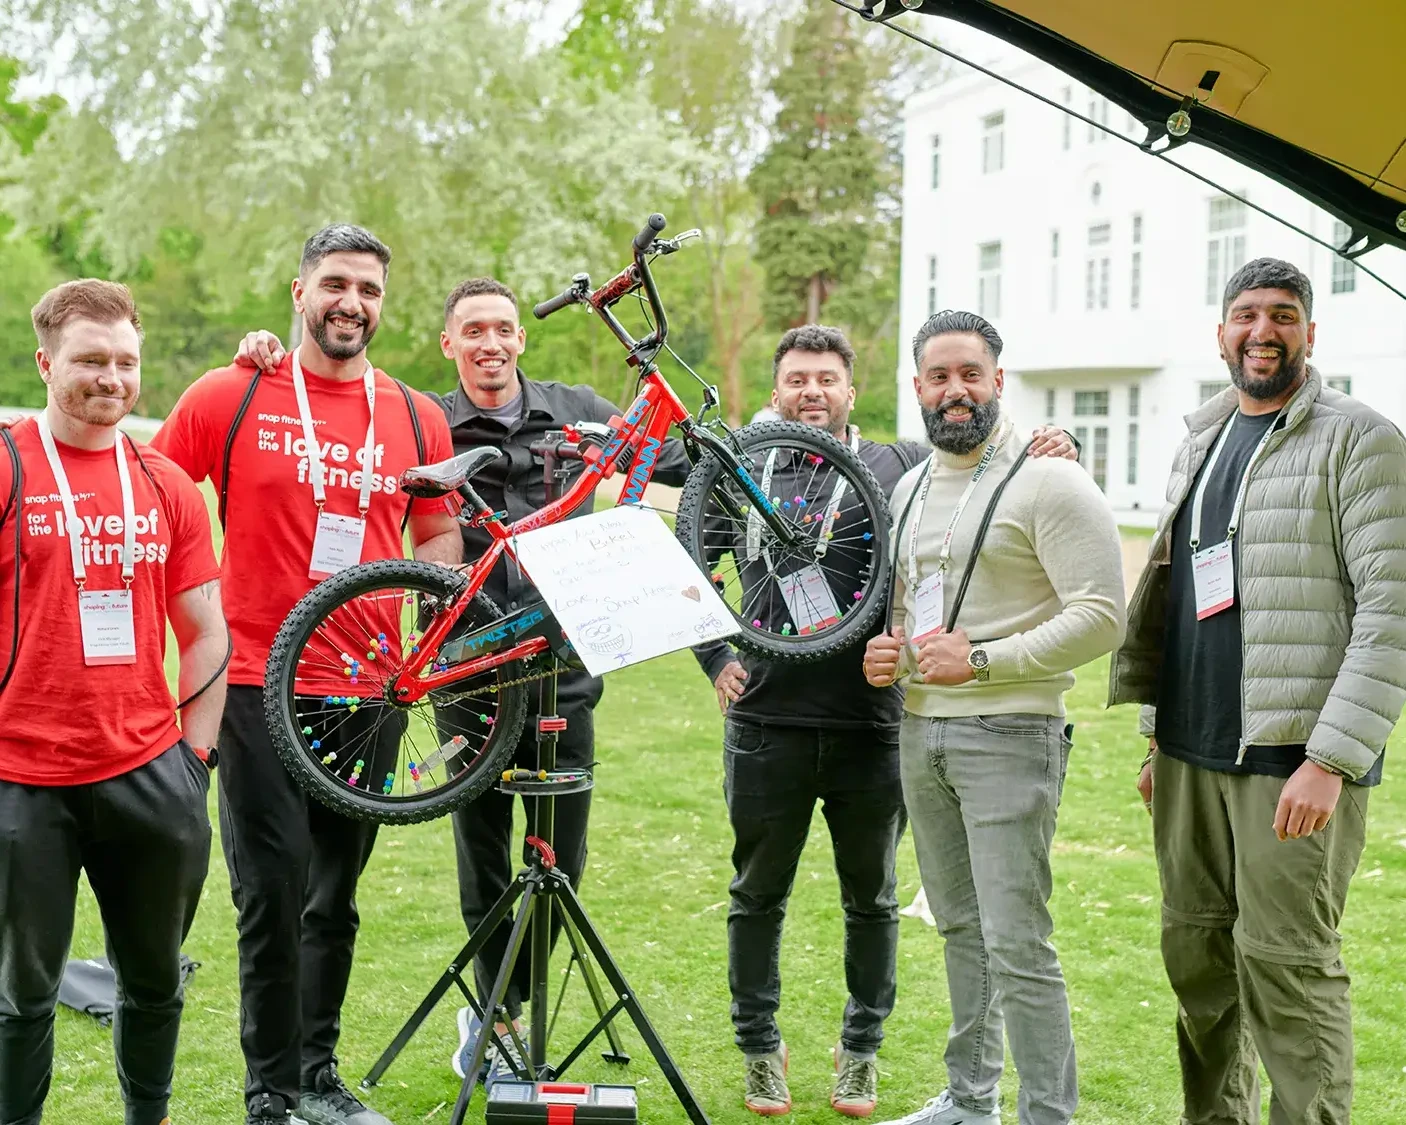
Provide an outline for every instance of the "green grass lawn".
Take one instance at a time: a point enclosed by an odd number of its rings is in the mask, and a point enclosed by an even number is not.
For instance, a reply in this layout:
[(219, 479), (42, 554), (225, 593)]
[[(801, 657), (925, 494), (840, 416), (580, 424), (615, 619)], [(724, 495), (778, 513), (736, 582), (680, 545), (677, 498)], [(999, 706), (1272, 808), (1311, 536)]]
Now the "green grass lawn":
[[(721, 723), (710, 688), (686, 653), (611, 674), (597, 718), (598, 773), (584, 901), (707, 1112), (719, 1124), (752, 1121), (740, 1101), (741, 1067), (728, 1020), (725, 929), (730, 839), (721, 792)], [(1076, 732), (1055, 853), (1055, 937), (1069, 981), (1082, 1087), (1081, 1123), (1174, 1123), (1180, 1106), (1173, 1028), (1175, 1008), (1159, 959), (1158, 890), (1147, 817), (1131, 784), (1142, 751), (1131, 710), (1103, 711), (1106, 661), (1084, 670), (1069, 701)], [(383, 831), (358, 895), (362, 921), (356, 966), (343, 1016), (341, 1066), (352, 1085), (364, 1074), (465, 938), (459, 917), (450, 825), (444, 821)], [(1385, 784), (1373, 794), (1367, 847), (1348, 903), (1345, 956), (1354, 974), (1357, 1040), (1357, 1125), (1398, 1125), (1406, 1119), (1406, 801), (1396, 784), (1406, 748), (1397, 737)], [(782, 1029), (790, 1047), (794, 1117), (804, 1123), (840, 1120), (828, 1107), (830, 1056), (844, 1002), (841, 910), (828, 839), (818, 816), (792, 900), (782, 956)], [(186, 949), (202, 966), (188, 989), (173, 1111), (175, 1125), (229, 1125), (243, 1119), (234, 920), (224, 865), (217, 843), (200, 913)], [(941, 1089), (948, 1012), (940, 938), (919, 920), (903, 919), (898, 1002), (881, 1056), (880, 1120), (908, 1113)], [(55, 1076), (46, 1121), (114, 1125), (122, 1121), (109, 1034), (84, 1017), (60, 1010)], [(368, 1100), (400, 1125), (446, 1121), (458, 1087), (447, 1063), (456, 1041), (453, 1003), (447, 998)], [(572, 1077), (638, 1083), (644, 1120), (681, 1123), (686, 1119), (631, 1028), (625, 1038), (636, 1061), (623, 1073), (589, 1054)], [(578, 981), (568, 994), (556, 1039), (558, 1057), (594, 1020)], [(83, 890), (73, 955), (100, 956), (103, 938), (91, 896)], [(906, 841), (900, 856), (900, 895), (906, 904), (919, 888), (912, 848)], [(1002, 1087), (1006, 1121), (1016, 1121), (1014, 1071)], [(481, 1121), (481, 1094), (470, 1117)]]

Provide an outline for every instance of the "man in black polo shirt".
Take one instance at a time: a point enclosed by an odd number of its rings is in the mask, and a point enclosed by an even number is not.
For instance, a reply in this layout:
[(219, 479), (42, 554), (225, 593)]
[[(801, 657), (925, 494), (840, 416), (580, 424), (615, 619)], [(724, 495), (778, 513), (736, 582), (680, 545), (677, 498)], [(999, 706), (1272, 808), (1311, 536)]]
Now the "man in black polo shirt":
[[(486, 445), (498, 446), (505, 455), (474, 476), (474, 488), (492, 509), (506, 512), (509, 523), (546, 506), (543, 467), (528, 448), (547, 432), (575, 422), (607, 422), (621, 410), (586, 386), (527, 379), (516, 366), (527, 340), (513, 291), (493, 279), (477, 278), (460, 283), (446, 299), (442, 351), (457, 367), (459, 386), (439, 400), (448, 418), (456, 453)], [(513, 878), (511, 796), (491, 790), (453, 814), (462, 914), (472, 933)], [(602, 680), (583, 671), (566, 671), (558, 679), (557, 713), (568, 722), (557, 743), (557, 763), (562, 769), (593, 766), (593, 711), (603, 692)], [(576, 886), (584, 869), (590, 791), (556, 798), (553, 842), (557, 865)], [(486, 581), (483, 591), (507, 612), (539, 597), (531, 584), (508, 559), (501, 559)], [(486, 944), (475, 965), (479, 997), (486, 997), (505, 951), (510, 928), (506, 921)], [(671, 438), (662, 449), (653, 478), (662, 484), (681, 486), (691, 467), (680, 441)], [(519, 957), (504, 1003), (516, 1026), (530, 990), (529, 958)], [(452, 1063), (461, 1078), (478, 1032), (476, 1019), (467, 1007), (459, 1012), (461, 1043)], [(536, 714), (530, 714), (515, 754), (514, 765), (537, 768)], [(484, 528), (463, 527), (465, 560), (478, 559), (490, 545)], [(531, 835), (535, 802), (526, 799), (527, 832)], [(493, 1073), (511, 1077), (504, 1062), (495, 1061)], [(588, 500), (573, 515), (588, 515), (594, 508)]]
[[(899, 773), (898, 736), (903, 700), (901, 689), (869, 687), (861, 668), (864, 642), (819, 662), (799, 664), (739, 658), (725, 640), (694, 649), (726, 715), (724, 792), (734, 833), (734, 870), (728, 919), (729, 973), (735, 1038), (746, 1059), (744, 1104), (764, 1117), (789, 1113), (791, 1101), (785, 1075), (788, 1057), (775, 1018), (780, 1003), (779, 950), (784, 913), (817, 800), (821, 800), (834, 851), (845, 916), (845, 972), (849, 995), (834, 1053), (836, 1077), (830, 1103), (839, 1113), (860, 1118), (872, 1114), (877, 1100), (876, 1052), (895, 1000), (898, 921), (894, 854), (906, 822)], [(855, 450), (889, 496), (904, 473), (930, 454), (925, 443), (884, 444), (863, 439), (849, 421), (854, 402), (853, 349), (839, 329), (807, 324), (784, 333), (775, 352), (772, 406), (782, 419), (820, 426)], [(1071, 438), (1060, 430), (1040, 429), (1031, 453), (1077, 457)]]

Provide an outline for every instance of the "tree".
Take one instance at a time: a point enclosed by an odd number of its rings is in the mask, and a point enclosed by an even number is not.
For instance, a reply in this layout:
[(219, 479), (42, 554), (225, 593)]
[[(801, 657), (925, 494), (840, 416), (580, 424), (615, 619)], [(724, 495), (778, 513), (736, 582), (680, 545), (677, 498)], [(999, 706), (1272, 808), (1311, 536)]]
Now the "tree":
[(790, 56), (770, 86), (779, 107), (767, 150), (751, 176), (751, 187), (759, 199), (763, 213), (757, 236), (758, 255), (766, 264), (767, 284), (765, 304), (769, 318), (780, 327), (819, 320), (823, 306), (836, 286), (855, 276), (864, 264), (885, 180), (885, 146), (865, 111), (887, 77), (881, 70), (883, 57), (874, 50), (860, 26), (842, 8), (825, 4), (809, 6), (794, 28)]

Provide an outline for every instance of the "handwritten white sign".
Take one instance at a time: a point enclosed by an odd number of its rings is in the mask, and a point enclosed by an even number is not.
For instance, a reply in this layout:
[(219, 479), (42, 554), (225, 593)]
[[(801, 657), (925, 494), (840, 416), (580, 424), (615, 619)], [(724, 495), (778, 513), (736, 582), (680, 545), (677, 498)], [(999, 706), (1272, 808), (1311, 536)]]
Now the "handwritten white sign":
[(739, 627), (710, 582), (655, 512), (632, 506), (620, 506), (527, 532), (514, 539), (518, 560), (543, 597), (590, 672), (595, 675), (739, 632)]

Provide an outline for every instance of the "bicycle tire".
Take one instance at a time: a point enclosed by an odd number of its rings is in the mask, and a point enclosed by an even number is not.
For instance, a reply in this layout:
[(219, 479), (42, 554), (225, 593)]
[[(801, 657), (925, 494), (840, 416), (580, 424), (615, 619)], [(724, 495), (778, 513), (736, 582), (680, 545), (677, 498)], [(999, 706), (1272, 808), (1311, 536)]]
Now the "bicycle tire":
[[(371, 791), (372, 771), (364, 789), (328, 769), (317, 748), (305, 737), (299, 702), (317, 698), (322, 690), (295, 692), (302, 655), (319, 626), (339, 610), (376, 591), (415, 590), (440, 598), (464, 589), (466, 579), (459, 573), (437, 565), (409, 560), (384, 560), (351, 567), (323, 581), (300, 600), (283, 623), (273, 643), (267, 663), (264, 694), (265, 714), (275, 750), (303, 791), (329, 808), (355, 819), (388, 824), (408, 824), (440, 817), (476, 798), (496, 782), (517, 745), (525, 723), (528, 706), (526, 686), (518, 684), (495, 690), (496, 716), (476, 757), (468, 768), (431, 792), (414, 794), (398, 796)], [(481, 626), (503, 617), (502, 612), (486, 594), (478, 592), (459, 620)], [(519, 660), (484, 673), (483, 682), (505, 683), (524, 675), (524, 664)], [(436, 726), (434, 737), (442, 737), (440, 706), (428, 697), (422, 703), (432, 707)]]
[[(844, 481), (855, 503), (847, 518), (869, 521), (869, 532), (863, 536), (869, 552), (868, 572), (854, 602), (842, 605), (837, 623), (808, 634), (782, 635), (759, 626), (751, 610), (741, 614), (737, 605), (728, 606), (741, 631), (727, 640), (736, 647), (756, 656), (793, 662), (810, 662), (826, 658), (868, 637), (885, 605), (889, 575), (889, 509), (884, 493), (872, 473), (855, 452), (822, 429), (795, 422), (769, 421), (747, 425), (730, 436), (754, 474), (753, 485), (760, 487), (757, 470), (771, 450), (791, 449), (828, 463)], [(694, 561), (719, 587), (716, 553), (735, 548), (718, 546), (729, 534), (735, 541), (741, 530), (738, 525), (709, 541), (709, 521), (718, 519), (724, 481), (735, 487), (733, 476), (715, 454), (710, 452), (700, 459), (687, 478), (677, 508), (676, 535)], [(734, 555), (733, 570), (745, 600), (748, 580)], [(757, 588), (775, 578), (753, 575), (751, 585)], [(799, 506), (786, 518), (797, 522)], [(807, 560), (793, 554), (793, 565)], [(731, 502), (736, 503), (742, 495), (734, 492)], [(764, 527), (762, 536), (774, 539)], [(836, 580), (827, 574), (832, 588)], [(837, 602), (845, 595), (835, 594)]]

